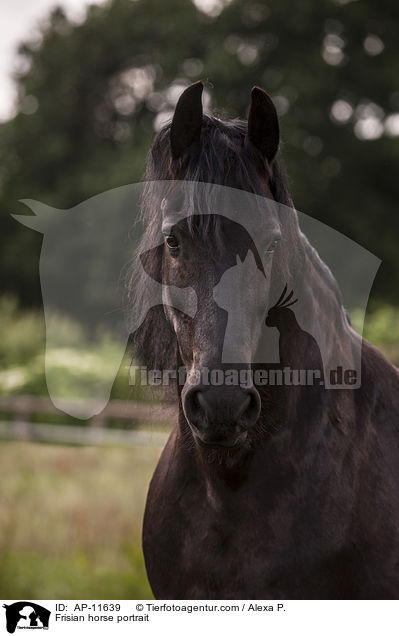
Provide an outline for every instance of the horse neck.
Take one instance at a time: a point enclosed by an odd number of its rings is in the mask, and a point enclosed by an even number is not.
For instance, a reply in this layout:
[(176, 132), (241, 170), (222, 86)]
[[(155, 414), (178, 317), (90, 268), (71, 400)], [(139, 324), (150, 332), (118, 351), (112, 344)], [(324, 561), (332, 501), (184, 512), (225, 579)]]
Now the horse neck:
[[(343, 306), (341, 293), (338, 284), (331, 271), (299, 228), (295, 213), (295, 237), (292, 241), (295, 248), (289, 256), (288, 271), (293, 273), (291, 285), (298, 302), (287, 311), (286, 324), (288, 330), (302, 330), (313, 335), (320, 346), (323, 359), (330, 359), (334, 351), (339, 351), (344, 361), (348, 352), (348, 364), (352, 354), (352, 348), (356, 340), (356, 336), (350, 326)], [(307, 352), (302, 352), (305, 357)]]
[[(308, 371), (320, 370), (322, 379), (334, 366), (330, 364), (337, 359), (346, 368), (351, 369), (352, 353), (358, 338), (349, 326), (343, 307), (339, 287), (331, 272), (305, 237), (300, 231), (295, 214), (290, 229), (290, 243), (293, 247), (284, 265), (276, 268), (287, 272), (288, 290), (293, 289), (297, 302), (291, 307), (281, 308), (276, 326), (279, 333), (279, 364), (269, 365), (273, 368), (283, 370), (287, 367), (293, 370)], [(265, 427), (268, 419), (276, 429), (298, 427), (298, 422), (304, 422), (307, 418), (317, 419), (320, 405), (331, 407), (334, 402), (333, 391), (326, 391), (323, 386), (309, 385), (288, 385), (284, 383), (282, 386), (264, 386), (260, 391)], [(280, 290), (274, 290), (277, 296)], [(290, 279), (289, 272), (293, 272)]]

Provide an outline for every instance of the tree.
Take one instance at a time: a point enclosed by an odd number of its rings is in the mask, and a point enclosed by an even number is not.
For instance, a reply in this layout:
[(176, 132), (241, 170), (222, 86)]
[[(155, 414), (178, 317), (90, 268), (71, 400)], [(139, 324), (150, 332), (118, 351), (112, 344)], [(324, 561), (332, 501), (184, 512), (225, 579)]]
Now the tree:
[(82, 25), (69, 22), (61, 9), (54, 10), (42, 30), (41, 41), (21, 44), (22, 69), (16, 79), (18, 86), (18, 115), (0, 127), (0, 151), (1, 265), (4, 275), (4, 289), (17, 294), (23, 304), (40, 303), (37, 267), (41, 237), (12, 221), (8, 213), (23, 210), (16, 201), (28, 196), (58, 207), (69, 207), (105, 189), (140, 180), (154, 130), (170, 114), (181, 87), (200, 78), (205, 79), (213, 110), (223, 116), (246, 116), (250, 88), (257, 83), (272, 94), (280, 111), (283, 139), (282, 150), (296, 207), (341, 231), (384, 260), (373, 292), (373, 299), (399, 303), (399, 259), (398, 250), (399, 218), (395, 213), (397, 191), (395, 173), (399, 160), (398, 131), (399, 105), (396, 7), (393, 0), (374, 1), (306, 0), (295, 5), (287, 0), (234, 0), (213, 18), (187, 0), (114, 0), (104, 5), (91, 7)]

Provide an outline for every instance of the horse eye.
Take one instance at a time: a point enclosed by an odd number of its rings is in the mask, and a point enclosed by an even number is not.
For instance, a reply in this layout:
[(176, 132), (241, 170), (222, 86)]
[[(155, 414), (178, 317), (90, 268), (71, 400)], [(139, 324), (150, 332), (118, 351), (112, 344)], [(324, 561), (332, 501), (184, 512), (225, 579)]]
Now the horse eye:
[(176, 237), (172, 235), (170, 235), (166, 237), (166, 243), (168, 247), (171, 251), (175, 251), (178, 250), (179, 246), (179, 243)]
[(273, 241), (272, 242), (269, 246), (267, 250), (267, 252), (272, 252), (277, 246), (279, 242), (279, 239), (277, 239)]

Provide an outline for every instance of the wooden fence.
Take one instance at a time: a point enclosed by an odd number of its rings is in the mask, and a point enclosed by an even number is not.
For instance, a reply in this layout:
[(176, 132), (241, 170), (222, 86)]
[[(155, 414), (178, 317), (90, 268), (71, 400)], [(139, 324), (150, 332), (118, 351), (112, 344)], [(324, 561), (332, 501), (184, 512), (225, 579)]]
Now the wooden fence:
[[(135, 446), (140, 445), (150, 445), (163, 446), (167, 439), (171, 424), (176, 417), (176, 408), (168, 404), (158, 404), (154, 405), (149, 403), (117, 400), (110, 401), (100, 413), (87, 421), (84, 425), (74, 425), (59, 423), (42, 423), (32, 422), (33, 415), (37, 419), (44, 415), (63, 416), (63, 411), (58, 410), (48, 398), (39, 396), (0, 396), (0, 412), (8, 415), (0, 421), (0, 438), (38, 441), (73, 444), (83, 444), (106, 445), (110, 444)], [(66, 399), (63, 405), (68, 413), (75, 403)], [(116, 428), (111, 425), (116, 422), (120, 426), (120, 421), (126, 421), (127, 428)], [(137, 424), (145, 424), (146, 430), (137, 430)], [(96, 402), (91, 402), (92, 411), (96, 411)], [(159, 430), (159, 423), (164, 431)]]

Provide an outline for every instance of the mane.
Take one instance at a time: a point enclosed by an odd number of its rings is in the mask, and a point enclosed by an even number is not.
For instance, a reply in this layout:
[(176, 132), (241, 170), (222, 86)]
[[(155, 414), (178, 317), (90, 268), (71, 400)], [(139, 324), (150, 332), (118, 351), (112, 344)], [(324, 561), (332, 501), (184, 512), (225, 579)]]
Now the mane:
[[(302, 243), (309, 259), (323, 280), (325, 280), (329, 287), (333, 292), (340, 305), (343, 305), (343, 301), (341, 291), (335, 278), (327, 264), (321, 259), (316, 249), (311, 244), (305, 234), (300, 232)], [(349, 324), (349, 316), (347, 316), (348, 322)]]
[(256, 148), (245, 146), (243, 142), (247, 133), (247, 122), (237, 119), (226, 121), (208, 115), (203, 117), (203, 123), (201, 131), (201, 143), (186, 153), (181, 159), (172, 162), (170, 150), (170, 122), (156, 136), (148, 156), (145, 177), (146, 181), (165, 180), (183, 178), (188, 181), (212, 183), (236, 188), (264, 196), (264, 184), (259, 173), (266, 172), (270, 189), (275, 201), (292, 207), (285, 174), (277, 160), (267, 163)]
[[(269, 164), (255, 147), (244, 143), (247, 132), (247, 122), (239, 119), (224, 121), (206, 114), (203, 118), (200, 142), (190, 147), (179, 160), (172, 160), (170, 146), (170, 122), (158, 132), (148, 154), (145, 175), (145, 184), (142, 201), (141, 218), (145, 228), (147, 241), (157, 235), (162, 214), (159, 188), (155, 187), (154, 182), (170, 182), (171, 192), (175, 182), (181, 180), (214, 184), (240, 189), (264, 197), (266, 182), (274, 200), (295, 210), (288, 190), (286, 174), (279, 161), (275, 159)], [(160, 305), (150, 310), (144, 322), (133, 336), (133, 356), (152, 369), (174, 369), (179, 361), (175, 335), (165, 317), (163, 307)], [(336, 297), (340, 300), (340, 290), (329, 268), (325, 265), (304, 235), (300, 233), (303, 245), (314, 265)], [(195, 225), (191, 218), (191, 231), (212, 232), (213, 239), (217, 241), (220, 219), (215, 215), (206, 214)], [(149, 273), (147, 268), (147, 273), (141, 272), (134, 285), (134, 298), (129, 298), (130, 302), (135, 302), (142, 297)], [(156, 269), (160, 264), (153, 262), (154, 278), (157, 278)], [(208, 201), (204, 203), (209, 206), (212, 202)]]

